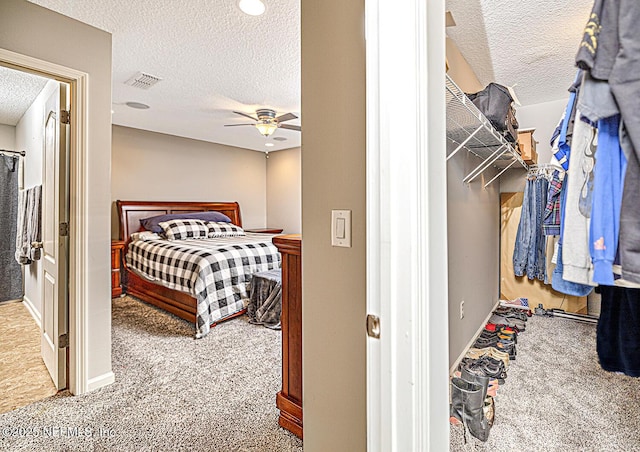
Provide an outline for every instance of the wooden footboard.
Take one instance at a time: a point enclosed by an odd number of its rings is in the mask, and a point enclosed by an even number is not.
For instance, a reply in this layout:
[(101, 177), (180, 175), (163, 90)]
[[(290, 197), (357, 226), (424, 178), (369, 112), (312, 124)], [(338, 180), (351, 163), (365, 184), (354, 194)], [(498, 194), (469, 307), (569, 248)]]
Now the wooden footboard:
[(177, 316), (195, 324), (196, 320), (196, 299), (188, 294), (171, 289), (165, 287), (142, 278), (125, 266), (126, 270), (126, 274), (125, 289), (126, 293), (136, 297), (144, 301), (167, 311)]
[[(185, 293), (171, 289), (165, 287), (144, 279), (126, 267), (126, 276), (125, 289), (126, 293), (173, 314), (194, 324), (196, 323), (196, 309), (197, 300), (193, 297)], [(214, 327), (218, 324), (231, 319), (242, 315), (246, 313), (246, 309), (237, 312), (215, 322), (210, 327)]]
[[(242, 226), (239, 206), (237, 202), (177, 202), (141, 201), (124, 201), (118, 200), (116, 204), (120, 223), (120, 239), (126, 242), (125, 253), (132, 233), (140, 231), (140, 219), (165, 214), (210, 211), (218, 211), (228, 216), (235, 225)], [(125, 292), (142, 300), (195, 324), (197, 309), (197, 300), (188, 294), (156, 284), (139, 276), (128, 268), (124, 262), (125, 275), (123, 283)], [(245, 313), (246, 309), (229, 316), (213, 324), (214, 325)]]

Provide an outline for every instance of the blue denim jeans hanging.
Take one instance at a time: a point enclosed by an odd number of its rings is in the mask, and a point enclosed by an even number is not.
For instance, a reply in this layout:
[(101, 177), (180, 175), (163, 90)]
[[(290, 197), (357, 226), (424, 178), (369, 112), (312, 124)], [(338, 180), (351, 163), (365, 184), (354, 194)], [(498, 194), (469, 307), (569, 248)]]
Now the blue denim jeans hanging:
[(543, 176), (527, 180), (525, 187), (520, 221), (516, 237), (516, 242), (514, 248), (513, 260), (514, 272), (516, 276), (522, 276), (526, 274), (529, 279), (545, 280), (546, 266), (546, 257), (545, 253), (546, 239), (543, 233), (542, 226), (548, 191), (548, 182)]

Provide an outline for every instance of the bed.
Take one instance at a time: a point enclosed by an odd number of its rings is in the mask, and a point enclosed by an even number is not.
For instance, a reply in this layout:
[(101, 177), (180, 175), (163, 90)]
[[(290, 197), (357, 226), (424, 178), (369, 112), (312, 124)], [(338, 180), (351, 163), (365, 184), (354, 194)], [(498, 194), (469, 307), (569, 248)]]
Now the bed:
[[(166, 214), (184, 214), (193, 212), (216, 211), (228, 216), (232, 224), (242, 227), (239, 204), (235, 202), (170, 202), (124, 201), (118, 200), (116, 204), (119, 217), (120, 239), (126, 242), (123, 284), (127, 293), (195, 324), (196, 338), (205, 336), (213, 326), (222, 321), (241, 315), (246, 311), (243, 301), (247, 297), (246, 290), (251, 273), (280, 268), (280, 255), (271, 241), (273, 235), (246, 233), (246, 237), (233, 237), (208, 240), (152, 240), (147, 242), (131, 241), (132, 234), (145, 230), (140, 224), (140, 219)], [(162, 280), (164, 276), (152, 272), (144, 273), (137, 256), (142, 254), (148, 263), (156, 255), (164, 256), (163, 265), (168, 265), (169, 261), (178, 263), (175, 271), (168, 268), (162, 272), (170, 275), (179, 272), (188, 265), (193, 267), (194, 275), (193, 281), (183, 283), (175, 280)]]

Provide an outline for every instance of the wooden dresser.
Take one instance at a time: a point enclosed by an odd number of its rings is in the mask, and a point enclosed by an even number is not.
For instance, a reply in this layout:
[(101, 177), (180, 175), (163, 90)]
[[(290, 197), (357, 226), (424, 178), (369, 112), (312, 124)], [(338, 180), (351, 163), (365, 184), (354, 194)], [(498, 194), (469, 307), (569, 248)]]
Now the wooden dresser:
[(123, 291), (121, 277), (121, 265), (125, 242), (123, 241), (112, 240), (111, 245), (111, 282), (112, 298), (114, 298), (122, 295)]
[(301, 253), (302, 239), (300, 234), (293, 235), (282, 235), (273, 238), (273, 242), (282, 255), (282, 312), (281, 316), (282, 334), (282, 390), (276, 395), (276, 405), (280, 411), (279, 424), (299, 437), (303, 438), (302, 391), (302, 286)]

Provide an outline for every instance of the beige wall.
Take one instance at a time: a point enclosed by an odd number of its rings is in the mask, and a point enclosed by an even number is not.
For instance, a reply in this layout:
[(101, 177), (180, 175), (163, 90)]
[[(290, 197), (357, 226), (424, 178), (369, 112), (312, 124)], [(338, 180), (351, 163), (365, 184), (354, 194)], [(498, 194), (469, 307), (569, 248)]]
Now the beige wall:
[(267, 161), (267, 226), (283, 228), (283, 233), (300, 233), (302, 220), (301, 213), (301, 148), (295, 148), (271, 153)]
[[(20, 120), (16, 126), (16, 143), (17, 149), (26, 150), (26, 156), (23, 160), (24, 164), (24, 174), (23, 187), (27, 189), (42, 184), (43, 178), (44, 129), (45, 123), (45, 102), (58, 88), (58, 83), (52, 80), (46, 85)], [(24, 301), (29, 304), (38, 321), (41, 321), (42, 295), (43, 291), (42, 284), (42, 268), (41, 261), (37, 260), (24, 267)]]
[(566, 107), (568, 101), (568, 97), (553, 101), (524, 106), (517, 107), (517, 117), (520, 129), (526, 129), (535, 128), (534, 137), (538, 143), (536, 147), (539, 159), (538, 163), (549, 163), (551, 156), (551, 150), (550, 139)]
[(4, 124), (0, 124), (0, 149), (13, 150), (17, 150), (15, 143), (15, 126), (8, 125)]
[(239, 201), (244, 228), (266, 226), (267, 205), (266, 161), (264, 153), (250, 150), (113, 125), (112, 162), (112, 237), (118, 237), (118, 220), (114, 200), (219, 201)]
[[(537, 142), (536, 149), (538, 153), (538, 163), (546, 163), (550, 162), (552, 153), (550, 143), (550, 139), (559, 121), (565, 110), (568, 98), (553, 101), (518, 107), (516, 114), (519, 123), (520, 129), (524, 129), (535, 128), (534, 138)], [(500, 179), (500, 191), (504, 193), (524, 191), (525, 181), (525, 169), (507, 171)]]
[[(321, 1), (301, 0), (302, 41), (302, 114), (305, 126), (302, 142), (303, 316), (304, 444), (306, 452), (345, 451), (354, 452), (366, 450), (366, 335), (365, 331), (366, 305), (366, 178), (364, 1), (325, 0)], [(353, 246), (349, 248), (332, 247), (330, 240), (331, 209), (348, 209), (352, 211), (352, 228)]]
[(86, 194), (88, 209), (88, 218), (83, 219), (91, 233), (87, 244), (90, 252), (91, 271), (87, 278), (86, 293), (91, 294), (90, 298), (80, 301), (86, 306), (87, 330), (90, 334), (87, 350), (88, 372), (87, 379), (95, 385), (111, 373), (111, 314), (110, 291), (110, 179), (111, 141), (110, 119), (111, 103), (111, 35), (92, 27), (22, 0), (1, 0), (0, 5), (0, 47), (15, 52), (85, 72), (89, 74), (89, 97), (88, 118), (90, 126), (87, 132), (89, 151), (85, 174), (89, 188)]
[[(449, 298), (449, 360), (451, 364), (457, 359), (484, 321), (497, 301), (499, 292), (499, 233), (500, 229), (499, 190), (499, 182), (495, 181), (486, 190), (482, 186), (495, 175), (495, 170), (489, 169), (469, 185), (463, 183), (462, 179), (482, 161), (466, 151), (461, 151), (447, 164), (448, 250)], [(472, 69), (460, 54), (452, 40), (447, 39), (447, 56), (450, 67), (448, 74), (465, 92), (476, 92), (482, 88)], [(464, 300), (465, 318), (460, 319), (460, 303)], [(448, 152), (452, 151), (452, 144), (448, 143)]]
[(446, 38), (446, 53), (447, 61), (449, 65), (449, 69), (447, 73), (462, 90), (467, 93), (476, 93), (484, 88), (477, 78), (473, 70), (462, 55), (454, 42), (450, 38)]

